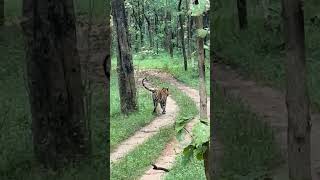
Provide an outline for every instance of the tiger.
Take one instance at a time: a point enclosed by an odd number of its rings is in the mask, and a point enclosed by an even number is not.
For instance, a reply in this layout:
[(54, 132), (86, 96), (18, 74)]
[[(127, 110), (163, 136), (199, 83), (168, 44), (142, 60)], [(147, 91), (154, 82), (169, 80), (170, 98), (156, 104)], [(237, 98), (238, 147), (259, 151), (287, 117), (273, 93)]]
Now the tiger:
[(162, 114), (166, 114), (166, 104), (167, 98), (169, 95), (169, 88), (155, 89), (151, 89), (146, 86), (144, 82), (146, 79), (145, 77), (142, 81), (142, 85), (149, 91), (152, 92), (152, 96), (154, 107), (153, 114), (155, 114), (157, 109), (158, 104), (160, 104), (162, 110)]

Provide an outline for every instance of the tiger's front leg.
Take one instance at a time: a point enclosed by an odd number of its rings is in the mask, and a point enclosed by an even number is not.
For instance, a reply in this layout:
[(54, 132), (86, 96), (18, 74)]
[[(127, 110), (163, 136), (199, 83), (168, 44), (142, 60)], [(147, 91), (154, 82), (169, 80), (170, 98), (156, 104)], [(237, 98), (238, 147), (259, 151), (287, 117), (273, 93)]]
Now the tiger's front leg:
[(162, 102), (160, 104), (163, 111), (162, 110), (162, 114), (166, 114), (166, 109), (165, 111), (166, 107), (166, 101)]

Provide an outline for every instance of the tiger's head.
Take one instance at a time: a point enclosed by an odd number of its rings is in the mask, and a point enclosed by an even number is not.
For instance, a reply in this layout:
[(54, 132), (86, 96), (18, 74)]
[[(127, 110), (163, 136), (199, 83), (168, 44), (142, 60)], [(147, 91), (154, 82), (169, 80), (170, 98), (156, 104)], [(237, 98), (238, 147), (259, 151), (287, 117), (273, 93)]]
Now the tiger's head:
[(162, 90), (161, 90), (163, 94), (163, 95), (168, 96), (169, 96), (169, 88), (162, 88)]

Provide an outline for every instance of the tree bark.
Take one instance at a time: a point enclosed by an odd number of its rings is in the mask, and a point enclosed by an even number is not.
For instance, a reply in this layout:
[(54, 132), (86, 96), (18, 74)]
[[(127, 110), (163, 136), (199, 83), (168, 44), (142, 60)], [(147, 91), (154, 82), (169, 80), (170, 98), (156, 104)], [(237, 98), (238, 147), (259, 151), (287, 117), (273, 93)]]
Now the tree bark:
[(152, 47), (153, 47), (153, 43), (152, 32), (152, 27), (150, 19), (148, 18), (145, 12), (145, 9), (143, 4), (143, 15), (147, 23), (147, 27), (149, 36), (149, 46)]
[(84, 108), (84, 93), (82, 84), (81, 73), (80, 60), (77, 49), (76, 28), (75, 23), (74, 6), (72, 0), (61, 1), (35, 0), (23, 0), (23, 20), (21, 24), (26, 38), (26, 57), (30, 104), (32, 117), (32, 130), (35, 158), (47, 168), (57, 169), (63, 167), (67, 164), (88, 156), (90, 149), (89, 144), (89, 130), (86, 126), (86, 122)]
[(244, 29), (246, 29), (248, 25), (247, 16), (247, 7), (246, 0), (237, 0), (238, 17), (239, 21), (239, 26), (241, 30)]
[(261, 3), (263, 10), (264, 14), (263, 12), (264, 16), (264, 27), (268, 30), (272, 30), (271, 21), (271, 17), (269, 9), (270, 3), (271, 3), (270, 0), (262, 0)]
[(5, 20), (4, 7), (4, 0), (0, 0), (0, 26), (4, 25)]
[[(198, 59), (199, 77), (199, 82), (200, 106), (200, 118), (203, 119), (207, 119), (207, 97), (205, 79), (205, 68), (204, 49), (204, 43), (203, 38), (198, 37), (197, 39), (198, 55)], [(203, 17), (201, 16), (197, 16), (199, 17), (195, 17), (196, 27), (198, 29), (202, 29), (203, 27)]]
[(310, 144), (310, 135), (311, 127), (309, 107), (309, 96), (307, 86), (306, 60), (305, 53), (305, 44), (304, 21), (304, 15), (302, 7), (302, 1), (298, 0), (282, 0), (283, 16), (285, 32), (287, 61), (286, 62), (286, 66), (287, 80), (286, 84), (287, 88), (286, 93), (286, 102), (288, 114), (288, 153), (289, 175), (290, 180), (311, 180)]
[(127, 114), (135, 111), (138, 109), (137, 104), (136, 88), (135, 84), (134, 71), (132, 59), (131, 49), (128, 36), (128, 27), (126, 17), (124, 4), (124, 0), (112, 0), (112, 5), (113, 19), (117, 34), (117, 44), (118, 62), (117, 64), (118, 76), (120, 99), (121, 113)]
[[(186, 50), (184, 36), (184, 30), (183, 26), (184, 22), (182, 15), (182, 14), (179, 15), (180, 31), (180, 38), (182, 47), (182, 51), (184, 60), (184, 70), (187, 71), (188, 67), (187, 61)], [(181, 9), (182, 0), (179, 0), (178, 10), (180, 13)]]
[[(110, 14), (111, 16), (110, 10), (111, 12), (111, 5), (110, 1), (109, 1), (106, 8), (107, 15), (106, 20), (107, 29), (106, 30), (107, 38), (106, 43), (107, 41), (106, 54), (106, 58), (105, 58), (103, 63), (106, 79), (104, 87), (105, 87), (105, 106), (106, 112), (105, 117), (106, 123), (106, 137), (110, 137), (110, 126), (111, 128), (110, 121), (110, 81), (111, 61), (111, 48), (112, 40), (111, 33), (112, 35), (111, 23)], [(107, 142), (106, 153), (106, 163), (107, 175), (111, 174), (110, 173), (110, 162), (110, 142)]]
[[(200, 105), (200, 119), (207, 119), (207, 95), (206, 91), (205, 72), (205, 68), (204, 49), (204, 43), (203, 38), (199, 37), (197, 37), (198, 56), (199, 60), (198, 59), (199, 77), (199, 85)], [(209, 162), (208, 158), (209, 158), (208, 149), (204, 156), (205, 160), (205, 173), (208, 180), (209, 178), (209, 166), (207, 162)], [(202, 15), (200, 16), (195, 17), (196, 29), (203, 29), (203, 17)]]
[[(186, 57), (191, 58), (191, 45), (190, 41), (191, 37), (191, 28), (192, 30), (191, 26), (192, 28), (191, 21), (191, 17), (190, 15), (186, 16), (188, 17), (187, 22), (187, 45), (188, 53), (187, 51), (188, 56)], [(187, 11), (189, 11), (190, 7), (190, 0), (186, 0)]]
[(5, 18), (4, 20), (5, 17), (4, 14), (4, 0), (0, 0), (0, 26), (4, 25)]

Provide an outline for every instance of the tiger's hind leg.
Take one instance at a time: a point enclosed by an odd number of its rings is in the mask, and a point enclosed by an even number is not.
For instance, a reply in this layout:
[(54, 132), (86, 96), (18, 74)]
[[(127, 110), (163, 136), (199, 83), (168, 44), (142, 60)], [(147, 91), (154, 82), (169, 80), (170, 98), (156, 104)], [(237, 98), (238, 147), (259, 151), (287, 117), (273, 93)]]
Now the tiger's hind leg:
[(152, 114), (156, 114), (157, 112), (156, 113), (158, 102), (156, 98), (156, 96), (155, 98), (153, 94), (153, 99), (154, 109)]

